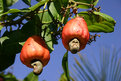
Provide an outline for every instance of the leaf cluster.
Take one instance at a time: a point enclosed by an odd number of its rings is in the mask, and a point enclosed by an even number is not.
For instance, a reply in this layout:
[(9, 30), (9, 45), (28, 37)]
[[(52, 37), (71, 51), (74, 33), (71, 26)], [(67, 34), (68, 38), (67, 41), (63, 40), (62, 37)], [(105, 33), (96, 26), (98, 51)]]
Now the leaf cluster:
[[(4, 70), (14, 63), (15, 55), (20, 52), (23, 45), (27, 38), (33, 35), (38, 35), (42, 37), (45, 41), (47, 45), (50, 52), (52, 52), (54, 49), (54, 45), (57, 44), (58, 44), (58, 40), (61, 39), (61, 34), (63, 27), (67, 22), (70, 18), (77, 16), (77, 15), (83, 17), (87, 23), (89, 32), (91, 33), (92, 32), (98, 33), (99, 32), (110, 33), (114, 31), (114, 27), (116, 23), (114, 19), (108, 15), (105, 14), (100, 12), (100, 8), (95, 8), (98, 2), (98, 0), (36, 0), (36, 4), (34, 5), (32, 5), (32, 1), (30, 0), (22, 0), (23, 2), (24, 3), (29, 6), (28, 8), (20, 9), (10, 9), (9, 7), (15, 4), (18, 0), (0, 0), (0, 65), (0, 71), (2, 71)], [(67, 64), (67, 59), (62, 62), (64, 64), (62, 65), (65, 71), (66, 76), (68, 77), (66, 72), (68, 72), (66, 68), (68, 68)], [(79, 9), (86, 9), (86, 11), (81, 11), (80, 13)], [(69, 56), (64, 56), (64, 58), (67, 58)]]

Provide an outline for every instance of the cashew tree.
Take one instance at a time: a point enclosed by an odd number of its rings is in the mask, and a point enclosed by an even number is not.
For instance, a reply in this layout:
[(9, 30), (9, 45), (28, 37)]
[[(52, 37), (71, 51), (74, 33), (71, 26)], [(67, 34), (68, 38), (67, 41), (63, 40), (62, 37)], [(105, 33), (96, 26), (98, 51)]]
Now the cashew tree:
[[(110, 33), (114, 31), (114, 27), (116, 23), (116, 21), (110, 16), (106, 14), (101, 12), (101, 6), (97, 7), (98, 0), (21, 0), (29, 7), (23, 8), (10, 8), (16, 3), (20, 1), (18, 0), (0, 0), (0, 71), (3, 71), (13, 64), (15, 59), (16, 54), (22, 53), (21, 52), (22, 48), (27, 39), (32, 36), (35, 35), (42, 37), (46, 44), (50, 54), (51, 55), (54, 50), (54, 45), (58, 45), (59, 44), (58, 40), (60, 39), (64, 40), (63, 43), (67, 51), (63, 57), (62, 60), (62, 66), (66, 77), (68, 81), (70, 81), (70, 78), (68, 66), (68, 52), (72, 49), (71, 53), (76, 53), (80, 51), (86, 47), (86, 44), (89, 44), (96, 40), (96, 37), (100, 37), (101, 36), (97, 33)], [(64, 41), (68, 39), (68, 42)], [(33, 2), (37, 4), (32, 4)], [(65, 36), (68, 34), (70, 36)], [(74, 33), (72, 35), (71, 31), (72, 32)], [(63, 31), (64, 28), (64, 33)]]

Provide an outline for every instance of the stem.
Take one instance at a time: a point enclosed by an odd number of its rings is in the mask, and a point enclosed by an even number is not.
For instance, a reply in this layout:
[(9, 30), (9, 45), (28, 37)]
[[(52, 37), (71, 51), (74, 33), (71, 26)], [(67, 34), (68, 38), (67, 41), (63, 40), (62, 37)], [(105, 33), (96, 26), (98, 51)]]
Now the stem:
[(43, 11), (38, 11), (38, 13), (41, 13), (49, 11), (47, 9)]
[(71, 52), (71, 53), (75, 54), (76, 53), (80, 50), (80, 43), (78, 39), (76, 38), (72, 39), (69, 43), (69, 48)]
[(46, 2), (44, 6), (42, 16), (40, 21), (42, 22), (43, 17), (44, 13), (46, 7), (48, 2)]
[(62, 18), (62, 23), (63, 25), (64, 21), (66, 15), (69, 8), (68, 9), (69, 5), (67, 5), (66, 9)]
[(73, 3), (77, 5), (81, 5), (92, 6), (94, 4), (90, 4), (81, 2), (70, 1)]
[(43, 65), (41, 61), (35, 61), (31, 63), (31, 65), (33, 68), (33, 72), (37, 75), (41, 74), (41, 73), (43, 69)]

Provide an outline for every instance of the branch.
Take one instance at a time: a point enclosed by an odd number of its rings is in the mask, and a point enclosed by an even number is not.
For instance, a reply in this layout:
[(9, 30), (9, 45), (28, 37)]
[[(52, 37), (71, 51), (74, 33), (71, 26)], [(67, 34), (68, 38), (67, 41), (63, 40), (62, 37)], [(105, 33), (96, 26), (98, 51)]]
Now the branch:
[(18, 24), (22, 24), (22, 21), (30, 15), (32, 13), (28, 13), (26, 14), (17, 20), (15, 21), (11, 21), (1, 22), (0, 25), (7, 26), (15, 25)]
[[(39, 11), (40, 9), (40, 7), (37, 8), (33, 11), (27, 13), (20, 18), (14, 21), (13, 20), (9, 21), (4, 21), (6, 22), (2, 21), (4, 22), (0, 22), (0, 25), (7, 26), (15, 25), (19, 24), (19, 25), (23, 23), (21, 22), (25, 19), (31, 19), (31, 18), (34, 14), (35, 13), (43, 13), (45, 11), (49, 11), (44, 9), (46, 8), (43, 9), (43, 11)], [(47, 3), (44, 4), (47, 5)]]
[(71, 3), (74, 3), (76, 7), (78, 5), (82, 5), (91, 6), (92, 8), (93, 4), (91, 4), (80, 2), (71, 1)]

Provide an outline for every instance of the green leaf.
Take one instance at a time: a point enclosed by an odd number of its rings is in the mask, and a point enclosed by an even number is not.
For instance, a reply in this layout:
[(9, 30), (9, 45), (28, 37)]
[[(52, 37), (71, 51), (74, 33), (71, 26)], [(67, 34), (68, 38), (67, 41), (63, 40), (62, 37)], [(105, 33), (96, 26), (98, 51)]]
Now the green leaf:
[(7, 73), (7, 74), (3, 76), (5, 81), (18, 81), (15, 76), (11, 73)]
[(43, 38), (44, 38), (50, 52), (52, 52), (54, 50), (53, 45), (53, 39), (51, 33), (51, 31), (49, 27), (49, 24), (44, 24), (42, 27), (42, 34), (41, 34)]
[(67, 79), (65, 75), (65, 73), (62, 73), (60, 78), (59, 81), (67, 81)]
[[(61, 5), (58, 2), (52, 2), (49, 4), (49, 10), (53, 17), (54, 17), (55, 21), (57, 18), (59, 21), (61, 21), (60, 9), (61, 9)], [(57, 0), (56, 0), (57, 1)], [(57, 4), (56, 3), (57, 3)], [(57, 5), (58, 4), (58, 5)]]
[[(55, 20), (59, 20), (61, 23), (62, 19), (63, 16), (61, 12), (62, 11), (61, 8), (63, 7), (67, 7), (69, 0), (53, 0), (53, 2), (50, 2), (48, 5), (49, 11), (52, 15)], [(68, 14), (69, 15), (68, 12), (66, 15)], [(65, 16), (67, 17), (69, 16), (67, 16)], [(68, 18), (66, 18), (66, 19), (67, 19)]]
[(112, 17), (106, 14), (99, 12), (94, 12), (95, 15), (99, 15), (100, 16), (106, 20), (115, 24), (116, 22)]
[(0, 25), (0, 32), (4, 26), (2, 25)]
[[(68, 81), (66, 76), (65, 73), (62, 73), (60, 79), (59, 77), (59, 81)], [(69, 81), (76, 81), (78, 80), (74, 80), (70, 75), (70, 79), (72, 80)]]
[(18, 30), (10, 32), (6, 32), (2, 35), (4, 36), (0, 38), (0, 43), (1, 41), (0, 48), (0, 71), (3, 71), (4, 70), (14, 63), (14, 61), (16, 54), (20, 52), (22, 47), (23, 46), (19, 44), (19, 42), (24, 41), (25, 41), (25, 37), (24, 37), (23, 33), (22, 33)]
[[(40, 19), (42, 18), (42, 23), (50, 23), (53, 22), (52, 18), (51, 18), (50, 14), (48, 13), (48, 11), (46, 11), (44, 13), (41, 13), (37, 15), (40, 17)], [(40, 11), (41, 12), (41, 11)], [(42, 12), (43, 12), (43, 11)]]
[(38, 81), (38, 76), (36, 75), (32, 72), (30, 73), (29, 73), (27, 77), (25, 77), (23, 81)]
[(31, 6), (31, 0), (22, 0), (24, 3), (30, 6)]
[(31, 20), (25, 24), (23, 26), (21, 30), (21, 31), (24, 35), (26, 38), (27, 38), (33, 35), (40, 35), (40, 29), (41, 25), (40, 22), (41, 24), (40, 19), (38, 15), (35, 15), (32, 20)]
[(40, 0), (35, 0), (38, 2), (40, 2)]
[(25, 12), (29, 12), (31, 11), (26, 9), (26, 10), (13, 9), (10, 9), (10, 10), (2, 14), (0, 14), (0, 16), (7, 14), (12, 13)]
[[(4, 44), (6, 43), (6, 41), (7, 41), (10, 39), (9, 37), (5, 36), (5, 37), (2, 37), (0, 38), (0, 71), (1, 71), (7, 68), (8, 66), (10, 66), (11, 64), (13, 64), (15, 56), (14, 54), (12, 55), (11, 53), (13, 52), (11, 50), (12, 47), (9, 47), (7, 45)], [(10, 51), (8, 49), (10, 49)], [(5, 60), (5, 59), (7, 59)], [(9, 44), (9, 43), (8, 44)], [(5, 45), (5, 46), (4, 45)], [(8, 53), (7, 53), (8, 52)]]
[(25, 42), (19, 42), (19, 44), (23, 46)]
[(50, 0), (45, 0), (40, 2), (39, 2), (35, 5), (29, 8), (32, 12), (33, 11), (35, 10), (46, 3), (47, 2)]
[(0, 40), (1, 45), (5, 40), (9, 39), (6, 35), (5, 37), (1, 37)]
[(0, 14), (3, 13), (4, 10), (3, 5), (3, 0), (0, 0)]
[[(11, 51), (9, 51), (7, 50), (11, 48), (9, 47), (10, 48), (6, 47), (5, 49), (5, 45), (3, 48), (3, 44), (6, 43), (4, 42), (10, 39), (6, 36), (7, 37), (1, 37), (0, 40), (0, 71), (2, 71), (9, 67), (9, 66), (13, 64), (15, 56), (14, 54), (12, 55), (11, 56)], [(7, 52), (8, 52), (8, 53), (7, 54)]]
[(7, 12), (3, 14), (15, 13), (20, 12), (21, 12), (21, 10), (15, 9), (11, 9)]
[(47, 0), (43, 0), (45, 1), (42, 1), (33, 6), (28, 8), (29, 9), (18, 10), (20, 9), (11, 9), (4, 13), (1, 13), (0, 16), (7, 14), (12, 13), (25, 12), (30, 12), (35, 10), (39, 7), (45, 4), (45, 2), (49, 1)]
[(2, 44), (2, 48), (4, 52), (5, 53), (11, 56), (14, 55), (15, 55), (20, 52), (22, 47), (19, 43), (19, 42), (24, 41), (25, 41), (25, 37), (24, 37), (23, 33), (18, 30), (11, 32), (5, 32), (3, 36), (7, 36), (9, 38), (5, 38), (8, 40), (5, 40)]
[(94, 6), (98, 3), (99, 0), (73, 0), (78, 3), (78, 6), (76, 7), (84, 9), (88, 9), (92, 7), (91, 5), (95, 5)]
[(68, 50), (64, 55), (62, 61), (62, 66), (67, 79), (67, 81), (70, 81), (69, 71), (68, 64)]
[(65, 7), (67, 7), (69, 0), (59, 0), (62, 1), (62, 5)]
[(95, 0), (93, 4), (96, 5), (97, 5), (97, 4), (99, 1), (100, 0)]
[[(14, 63), (15, 55), (9, 55), (9, 53), (7, 54), (1, 51), (0, 54), (0, 71), (3, 71), (4, 70)], [(1, 48), (0, 47), (0, 49), (1, 49)], [(8, 47), (8, 49), (9, 49), (9, 48)], [(6, 51), (7, 51), (7, 50), (6, 49)]]
[(4, 7), (9, 7), (16, 3), (18, 0), (4, 0)]
[(109, 33), (114, 31), (114, 27), (116, 22), (115, 21), (113, 18), (103, 13), (99, 12), (90, 13), (86, 12), (82, 12), (77, 15), (79, 15), (83, 17), (84, 17), (85, 20), (88, 26), (88, 30), (91, 32), (100, 32)]

